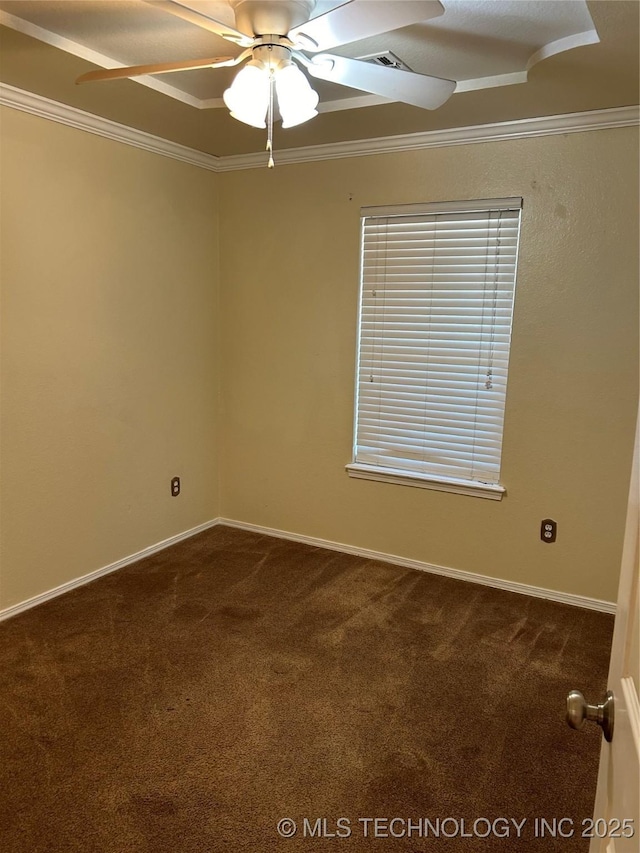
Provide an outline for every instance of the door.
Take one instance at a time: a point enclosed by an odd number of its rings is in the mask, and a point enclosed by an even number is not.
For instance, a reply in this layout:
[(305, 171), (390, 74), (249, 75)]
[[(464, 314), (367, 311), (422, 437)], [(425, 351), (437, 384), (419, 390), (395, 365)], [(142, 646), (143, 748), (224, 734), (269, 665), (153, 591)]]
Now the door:
[(640, 797), (639, 786), (640, 764), (640, 660), (639, 653), (640, 599), (639, 584), (640, 548), (639, 544), (640, 494), (640, 417), (639, 413), (625, 533), (608, 687), (613, 693), (614, 718), (612, 735), (610, 744), (603, 738), (590, 848), (590, 853), (637, 853), (640, 849)]

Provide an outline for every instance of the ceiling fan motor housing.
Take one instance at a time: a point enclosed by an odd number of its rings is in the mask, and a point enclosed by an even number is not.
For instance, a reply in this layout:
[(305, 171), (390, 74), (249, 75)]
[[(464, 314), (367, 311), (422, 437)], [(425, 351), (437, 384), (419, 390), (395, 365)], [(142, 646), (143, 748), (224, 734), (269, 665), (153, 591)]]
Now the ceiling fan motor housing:
[(286, 36), (290, 29), (309, 20), (317, 0), (228, 0), (234, 11), (237, 29), (246, 34), (256, 36), (271, 33)]
[[(256, 46), (253, 50), (253, 60), (259, 62), (267, 70), (275, 71), (291, 63), (291, 49), (269, 41), (267, 43)], [(276, 37), (265, 37), (265, 40)]]
[(159, 63), (88, 72), (76, 80), (82, 82), (169, 73), (191, 69), (237, 66), (251, 57), (222, 96), (233, 117), (255, 127), (264, 127), (267, 119), (271, 128), (275, 93), (284, 128), (293, 127), (316, 116), (319, 96), (305, 75), (425, 109), (437, 109), (452, 95), (456, 88), (456, 82), (399, 68), (394, 60), (378, 65), (324, 51), (414, 24), (442, 14), (443, 8), (439, 0), (391, 0), (372, 2), (365, 0), (347, 0), (312, 18), (318, 7), (317, 0), (227, 0), (229, 11), (234, 12), (237, 28), (218, 20), (182, 0), (169, 3), (145, 0), (153, 5), (219, 36), (245, 50), (234, 56), (220, 56), (199, 60)]

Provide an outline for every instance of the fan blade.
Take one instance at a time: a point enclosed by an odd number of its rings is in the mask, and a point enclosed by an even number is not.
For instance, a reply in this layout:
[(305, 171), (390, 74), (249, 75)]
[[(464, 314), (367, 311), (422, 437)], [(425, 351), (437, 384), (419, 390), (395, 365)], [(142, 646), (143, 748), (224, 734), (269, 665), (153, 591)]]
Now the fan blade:
[(292, 29), (288, 36), (296, 45), (309, 52), (324, 51), (354, 41), (360, 40), (439, 16), (445, 11), (439, 0), (366, 0), (350, 0), (343, 5), (333, 9)]
[(121, 78), (127, 78), (150, 74), (160, 74), (184, 70), (217, 67), (231, 66), (236, 64), (246, 57), (250, 51), (246, 51), (238, 57), (217, 57), (206, 59), (125, 67), (106, 70), (102, 69), (86, 73), (77, 78), (76, 84), (97, 81)]
[(377, 66), (371, 63), (322, 53), (305, 63), (310, 74), (317, 78), (340, 84), (426, 109), (436, 109), (448, 100), (456, 88), (456, 82), (444, 79), (399, 69)]
[(254, 44), (254, 39), (223, 23), (215, 20), (184, 5), (177, 0), (144, 0), (146, 3), (196, 25), (242, 47), (249, 47)]

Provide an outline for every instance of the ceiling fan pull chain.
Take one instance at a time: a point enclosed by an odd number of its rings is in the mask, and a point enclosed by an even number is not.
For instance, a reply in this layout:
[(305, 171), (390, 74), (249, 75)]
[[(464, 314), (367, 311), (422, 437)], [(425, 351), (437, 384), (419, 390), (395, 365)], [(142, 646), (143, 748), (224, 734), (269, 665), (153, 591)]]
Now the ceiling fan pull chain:
[(269, 68), (269, 100), (267, 121), (268, 133), (266, 149), (269, 153), (268, 168), (274, 168), (273, 149), (273, 129), (274, 83), (275, 81), (273, 69)]

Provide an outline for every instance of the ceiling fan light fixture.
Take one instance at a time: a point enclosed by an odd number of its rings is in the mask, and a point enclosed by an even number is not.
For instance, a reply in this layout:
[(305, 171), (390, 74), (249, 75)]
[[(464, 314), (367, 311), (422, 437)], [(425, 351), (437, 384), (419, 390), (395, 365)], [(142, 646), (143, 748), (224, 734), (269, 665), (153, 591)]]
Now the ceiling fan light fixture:
[(193, 0), (143, 0), (150, 4), (246, 49), (234, 56), (220, 56), (206, 59), (156, 63), (88, 72), (77, 79), (77, 83), (122, 78), (132, 78), (198, 69), (237, 66), (252, 56), (223, 94), (223, 100), (232, 117), (250, 126), (267, 129), (268, 166), (273, 166), (273, 125), (278, 116), (276, 96), (283, 128), (291, 128), (318, 115), (318, 93), (312, 89), (306, 75), (367, 93), (389, 101), (397, 101), (426, 109), (438, 109), (456, 90), (456, 81), (416, 73), (407, 68), (399, 68), (396, 58), (378, 54), (379, 65), (368, 64), (365, 57), (355, 59), (326, 53), (324, 51), (421, 23), (442, 13), (444, 9), (439, 0), (399, 0), (371, 3), (360, 0), (331, 0), (329, 10), (315, 9), (319, 0), (225, 0), (234, 13), (236, 28), (211, 16), (208, 6), (225, 5), (213, 3), (194, 4)]
[(318, 93), (313, 90), (304, 74), (294, 63), (289, 63), (278, 70), (275, 75), (275, 83), (279, 110), (282, 117), (282, 128), (289, 128), (305, 122), (317, 115), (317, 106), (319, 99)]
[(269, 78), (261, 64), (251, 59), (240, 71), (236, 76), (232, 84), (223, 94), (223, 99), (230, 112), (232, 117), (249, 125), (259, 128), (266, 128), (265, 120), (269, 103)]

